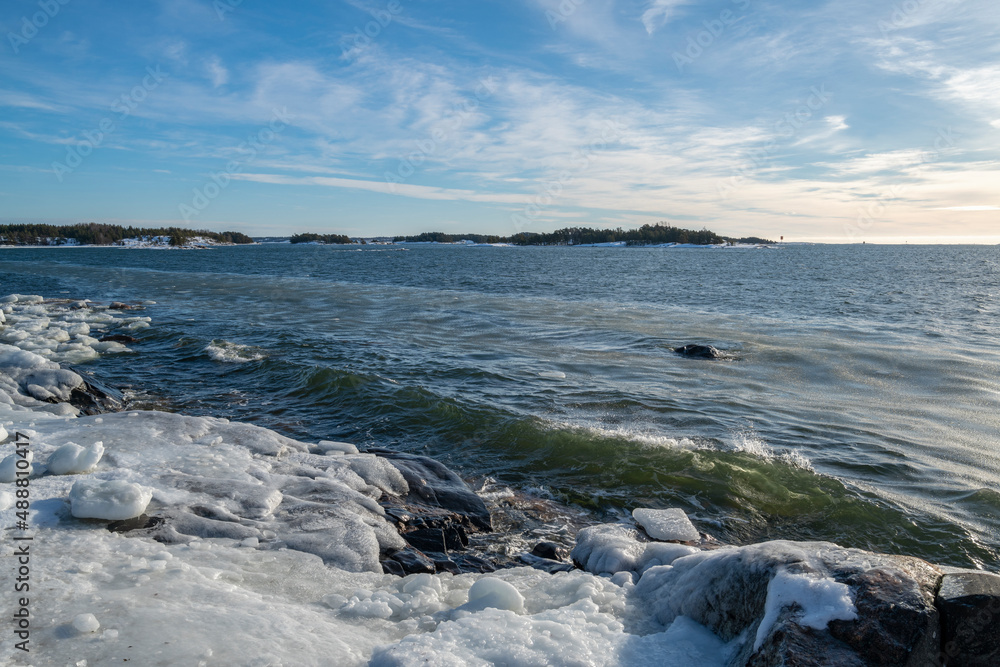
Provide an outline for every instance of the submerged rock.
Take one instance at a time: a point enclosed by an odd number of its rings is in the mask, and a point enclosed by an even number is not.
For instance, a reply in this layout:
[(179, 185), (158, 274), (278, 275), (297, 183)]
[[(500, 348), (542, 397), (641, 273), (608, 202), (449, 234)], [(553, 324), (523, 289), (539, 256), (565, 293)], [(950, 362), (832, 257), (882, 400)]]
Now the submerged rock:
[(691, 358), (710, 359), (721, 359), (726, 357), (720, 350), (710, 345), (694, 344), (688, 344), (680, 347), (673, 348), (673, 351), (679, 355)]

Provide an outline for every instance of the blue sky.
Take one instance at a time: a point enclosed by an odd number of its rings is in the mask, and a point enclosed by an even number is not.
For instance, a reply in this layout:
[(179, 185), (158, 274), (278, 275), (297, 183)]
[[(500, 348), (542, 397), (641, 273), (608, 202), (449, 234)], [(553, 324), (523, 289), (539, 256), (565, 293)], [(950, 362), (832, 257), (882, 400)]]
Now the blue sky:
[(828, 241), (1000, 241), (1000, 7), (994, 0), (816, 1), (708, 0), (339, 0), (274, 4), (257, 0), (154, 0), (132, 3), (79, 0), (6, 1), (0, 16), (0, 222), (103, 222), (241, 230), (256, 235), (316, 231), (365, 236), (437, 230), (507, 234), (572, 226), (631, 227), (658, 221), (727, 233)]

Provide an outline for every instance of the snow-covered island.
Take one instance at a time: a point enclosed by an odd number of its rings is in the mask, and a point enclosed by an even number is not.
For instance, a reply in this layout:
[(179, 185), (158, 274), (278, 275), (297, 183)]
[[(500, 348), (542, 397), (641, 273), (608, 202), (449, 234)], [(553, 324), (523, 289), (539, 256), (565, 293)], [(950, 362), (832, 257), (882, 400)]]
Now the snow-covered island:
[(418, 485), (441, 482), (465, 500), (472, 525), (488, 530), (489, 520), (472, 491), (440, 464), (385, 452), (361, 452), (351, 443), (298, 441), (264, 428), (212, 418), (148, 411), (101, 412), (115, 402), (79, 374), (62, 366), (129, 352), (128, 339), (153, 323), (133, 308), (11, 294), (0, 301), (0, 551), (6, 628), (0, 636), (0, 664), (23, 665), (345, 665), (984, 665), (1000, 663), (1000, 577), (982, 572), (949, 570), (913, 558), (875, 554), (824, 543), (773, 542), (737, 547), (717, 544), (675, 508), (636, 508), (629, 522), (589, 526), (578, 532), (569, 560), (553, 548), (522, 555), (524, 566), (457, 574), (417, 551), (418, 532), (398, 517)]

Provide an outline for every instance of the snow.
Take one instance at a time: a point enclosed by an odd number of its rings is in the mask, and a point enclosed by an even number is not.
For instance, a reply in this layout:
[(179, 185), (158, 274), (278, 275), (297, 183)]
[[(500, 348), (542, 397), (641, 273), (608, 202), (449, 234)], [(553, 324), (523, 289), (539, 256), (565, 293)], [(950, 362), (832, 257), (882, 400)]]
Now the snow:
[(56, 475), (62, 475), (86, 473), (91, 471), (97, 465), (104, 453), (103, 442), (97, 441), (86, 447), (81, 446), (71, 442), (67, 443), (59, 448), (49, 457), (46, 466), (50, 473)]
[(73, 485), (69, 495), (72, 515), (77, 518), (89, 518), (109, 520), (122, 520), (138, 517), (144, 513), (153, 495), (152, 490), (123, 480), (100, 481), (87, 479), (78, 481)]
[(662, 510), (642, 508), (636, 508), (632, 513), (636, 521), (652, 539), (664, 541), (678, 541), (687, 542), (699, 540), (699, 534), (697, 530), (688, 518), (684, 511), (676, 508)]
[(756, 633), (754, 650), (759, 649), (783, 608), (797, 605), (801, 610), (801, 616), (795, 620), (798, 624), (818, 630), (824, 630), (831, 620), (853, 620), (857, 618), (857, 613), (847, 585), (827, 578), (822, 578), (806, 574), (793, 574), (782, 568), (775, 575), (769, 583), (765, 608), (765, 615)]
[(29, 450), (23, 458), (26, 463), (18, 467), (18, 461), (23, 460), (18, 454), (11, 454), (3, 458), (0, 462), (0, 483), (13, 483), (17, 478), (16, 472), (20, 469), (25, 470), (27, 465), (30, 465), (34, 457), (34, 452)]

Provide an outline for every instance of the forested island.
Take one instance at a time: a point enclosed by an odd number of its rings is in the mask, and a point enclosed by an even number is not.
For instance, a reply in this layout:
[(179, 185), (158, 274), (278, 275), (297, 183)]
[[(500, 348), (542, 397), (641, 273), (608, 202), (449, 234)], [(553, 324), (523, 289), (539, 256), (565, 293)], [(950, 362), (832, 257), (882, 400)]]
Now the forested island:
[(328, 244), (351, 244), (355, 242), (347, 235), (329, 234), (301, 233), (292, 235), (289, 240), (293, 244), (309, 243)]
[(60, 226), (44, 224), (24, 224), (0, 225), (0, 245), (31, 246), (90, 246), (127, 245), (143, 242), (151, 244), (179, 247), (184, 246), (196, 239), (204, 239), (220, 244), (254, 244), (253, 238), (240, 232), (228, 231), (222, 233), (173, 227), (163, 228), (143, 228), (95, 223), (86, 223)]
[(451, 234), (440, 232), (426, 232), (418, 235), (395, 237), (395, 242), (423, 242), (454, 243), (468, 240), (477, 243), (507, 243), (513, 245), (580, 245), (610, 243), (624, 243), (631, 246), (653, 245), (669, 243), (703, 245), (730, 243), (768, 244), (774, 241), (756, 237), (725, 237), (706, 229), (696, 230), (684, 229), (661, 223), (644, 225), (637, 229), (598, 229), (578, 227), (565, 228), (549, 233), (524, 232), (508, 237), (478, 234)]

